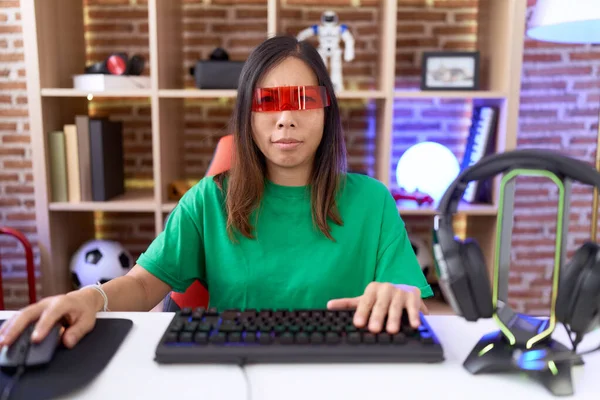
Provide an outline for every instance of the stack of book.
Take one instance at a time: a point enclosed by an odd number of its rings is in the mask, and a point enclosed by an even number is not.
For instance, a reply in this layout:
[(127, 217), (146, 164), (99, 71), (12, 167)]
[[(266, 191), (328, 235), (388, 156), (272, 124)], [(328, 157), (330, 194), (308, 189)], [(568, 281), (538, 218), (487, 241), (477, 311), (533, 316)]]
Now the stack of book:
[(51, 188), (51, 202), (106, 201), (124, 193), (123, 131), (121, 121), (112, 121), (106, 118), (91, 118), (86, 115), (76, 115), (74, 124), (65, 124), (62, 131), (56, 131), (50, 132), (48, 141)]

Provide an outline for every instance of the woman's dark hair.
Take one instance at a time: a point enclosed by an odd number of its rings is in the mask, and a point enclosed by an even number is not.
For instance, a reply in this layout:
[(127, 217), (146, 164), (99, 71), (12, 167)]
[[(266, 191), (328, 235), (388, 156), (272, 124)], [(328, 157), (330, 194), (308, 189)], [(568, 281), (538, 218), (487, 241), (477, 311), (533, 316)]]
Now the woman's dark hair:
[(254, 142), (251, 125), (251, 110), (253, 94), (257, 84), (264, 74), (288, 57), (295, 57), (305, 62), (314, 72), (318, 81), (318, 85), (325, 86), (330, 97), (330, 105), (324, 109), (324, 130), (321, 142), (317, 149), (310, 179), (312, 214), (313, 221), (327, 238), (332, 239), (328, 219), (339, 225), (343, 224), (336, 202), (336, 195), (343, 182), (343, 177), (346, 171), (346, 150), (338, 105), (327, 69), (320, 55), (309, 42), (300, 42), (292, 36), (276, 36), (268, 39), (254, 49), (248, 58), (241, 72), (238, 88), (237, 100), (231, 123), (234, 136), (234, 151), (231, 169), (214, 177), (218, 185), (222, 189), (224, 179), (228, 175), (225, 206), (227, 213), (227, 230), (232, 238), (234, 228), (248, 238), (253, 238), (250, 215), (261, 202), (267, 172), (265, 157)]

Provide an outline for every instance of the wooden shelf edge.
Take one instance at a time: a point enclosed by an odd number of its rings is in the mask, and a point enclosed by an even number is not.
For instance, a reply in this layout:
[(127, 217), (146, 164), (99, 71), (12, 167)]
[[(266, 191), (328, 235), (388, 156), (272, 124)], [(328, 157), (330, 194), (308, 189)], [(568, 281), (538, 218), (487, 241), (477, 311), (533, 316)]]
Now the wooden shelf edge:
[(470, 91), (452, 90), (444, 91), (446, 90), (426, 91), (408, 91), (396, 90), (394, 93), (394, 99), (400, 99), (404, 98), (408, 99), (413, 98), (436, 98), (481, 99), (504, 99), (508, 96), (502, 91)]
[(159, 89), (158, 94), (159, 98), (233, 98), (237, 97), (237, 90), (233, 89), (219, 90), (197, 89)]
[(48, 207), (50, 211), (108, 211), (131, 212), (156, 212), (156, 203), (151, 191), (131, 191), (108, 201), (59, 202), (51, 202)]
[(455, 313), (449, 304), (445, 302), (438, 299), (431, 298), (429, 299), (425, 299), (423, 300), (429, 311), (429, 315), (455, 315)]
[(167, 203), (163, 203), (161, 207), (161, 210), (166, 213), (170, 213), (175, 207), (177, 203), (175, 202), (169, 202)]
[[(433, 216), (438, 214), (437, 205), (431, 206), (427, 205), (419, 206), (416, 203), (408, 201), (398, 201), (397, 207), (400, 214), (406, 216)], [(498, 214), (498, 210), (495, 205), (463, 204), (459, 204), (456, 215), (483, 216), (495, 216)]]
[[(233, 89), (223, 90), (195, 89), (160, 89), (157, 94), (161, 98), (233, 98), (237, 97), (237, 90)], [(372, 90), (361, 90), (353, 91), (349, 90), (336, 93), (336, 97), (339, 99), (383, 99), (386, 97), (384, 91)]]
[(126, 90), (94, 91), (89, 91), (65, 88), (44, 88), (40, 90), (41, 97), (86, 97), (90, 95), (97, 97), (151, 97), (152, 93), (152, 89)]
[(338, 99), (384, 99), (386, 96), (384, 92), (379, 90), (359, 90), (355, 91), (349, 90), (345, 90), (335, 94)]

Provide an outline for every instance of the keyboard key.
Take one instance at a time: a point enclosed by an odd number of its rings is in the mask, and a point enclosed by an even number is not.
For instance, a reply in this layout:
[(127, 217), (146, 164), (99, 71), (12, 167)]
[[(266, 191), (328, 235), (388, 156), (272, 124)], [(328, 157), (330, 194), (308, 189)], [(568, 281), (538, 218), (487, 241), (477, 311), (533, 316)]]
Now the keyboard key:
[(256, 310), (252, 309), (249, 309), (244, 311), (240, 314), (240, 318), (243, 320), (255, 319), (257, 317), (257, 313)]
[(241, 342), (241, 333), (239, 332), (233, 332), (228, 334), (228, 342), (234, 343), (238, 343)]
[(363, 334), (363, 343), (369, 344), (373, 344), (376, 343), (376, 335), (370, 332), (366, 332), (364, 333)]
[(172, 324), (169, 329), (170, 332), (177, 333), (181, 331), (183, 329), (184, 323), (180, 321), (176, 321), (178, 322)]
[(186, 307), (181, 310), (180, 315), (185, 317), (187, 316), (191, 316), (192, 312), (192, 309), (190, 307)]
[(205, 309), (203, 308), (197, 308), (193, 311), (192, 316), (192, 320), (194, 320), (198, 321), (202, 319), (204, 315)]
[(313, 332), (310, 337), (310, 342), (315, 344), (319, 344), (323, 343), (324, 339), (323, 334), (319, 332)]
[(279, 337), (280, 342), (283, 344), (290, 344), (294, 343), (294, 335), (290, 332), (283, 332)]
[(206, 344), (208, 341), (208, 334), (205, 332), (197, 332), (194, 336), (194, 342), (200, 344)]
[(212, 330), (212, 324), (211, 324), (208, 322), (202, 322), (198, 324), (197, 330), (204, 332), (208, 332)]
[(362, 341), (362, 336), (360, 332), (356, 332), (356, 331), (347, 334), (347, 339), (350, 344), (360, 344)]
[(193, 334), (192, 332), (182, 332), (179, 337), (179, 341), (183, 343), (190, 343), (192, 342)]
[(392, 340), (393, 343), (396, 344), (405, 344), (407, 341), (407, 339), (404, 333), (400, 332), (398, 333), (393, 335)]
[(388, 333), (384, 332), (377, 334), (377, 341), (380, 343), (390, 343), (391, 341), (391, 337)]
[(325, 342), (329, 344), (336, 344), (340, 342), (342, 340), (341, 339), (338, 333), (332, 332), (327, 332), (325, 338)]
[(226, 334), (223, 332), (214, 332), (210, 335), (209, 340), (210, 342), (216, 344), (221, 344), (225, 343), (226, 339)]
[(243, 334), (243, 341), (247, 343), (253, 343), (257, 341), (257, 336), (255, 332), (246, 332), (244, 336)]
[(272, 340), (272, 338), (270, 332), (261, 331), (260, 333), (259, 331), (259, 343), (262, 344), (271, 344)]
[(226, 310), (221, 313), (221, 319), (224, 320), (234, 320), (238, 318), (240, 314), (239, 310), (234, 310)]
[(190, 322), (188, 322), (184, 325), (183, 330), (185, 332), (193, 332), (197, 329), (198, 325), (198, 322), (194, 321)]
[(310, 339), (309, 335), (305, 332), (300, 332), (296, 334), (296, 343), (301, 344), (308, 344), (310, 340)]
[(166, 334), (165, 337), (164, 341), (167, 343), (177, 343), (178, 341), (178, 334), (174, 332), (170, 332)]

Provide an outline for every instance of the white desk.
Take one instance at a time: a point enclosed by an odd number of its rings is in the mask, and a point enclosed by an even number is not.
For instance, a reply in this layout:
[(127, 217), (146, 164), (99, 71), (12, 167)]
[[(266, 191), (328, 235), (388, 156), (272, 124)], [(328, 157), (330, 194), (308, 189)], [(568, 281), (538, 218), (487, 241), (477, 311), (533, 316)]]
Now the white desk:
[[(152, 399), (167, 400), (202, 399), (243, 400), (247, 398), (247, 387), (242, 369), (236, 366), (225, 365), (221, 366), (195, 365), (160, 365), (154, 361), (155, 347), (174, 315), (170, 313), (101, 313), (98, 318), (125, 318), (133, 321), (133, 326), (117, 352), (103, 371), (92, 383), (82, 390), (64, 398), (69, 399), (104, 400), (112, 398), (119, 399)], [(7, 319), (13, 312), (5, 311), (0, 313), (0, 319)]]
[[(492, 320), (487, 320), (470, 323), (456, 316), (429, 316), (428, 321), (444, 347), (446, 361), (438, 364), (352, 365), (255, 365), (246, 367), (252, 400), (274, 400), (337, 399), (352, 400), (381, 399), (423, 400), (427, 399), (438, 400), (452, 399), (503, 400), (510, 398), (531, 400), (555, 398), (541, 384), (516, 374), (494, 375), (472, 375), (462, 367), (463, 362), (482, 335), (498, 329)], [(600, 399), (600, 351), (585, 356), (586, 367), (575, 367), (573, 375), (575, 394), (570, 398), (583, 399)], [(578, 350), (591, 349), (600, 343), (600, 330), (585, 337)], [(561, 326), (556, 329), (555, 338), (565, 344), (569, 343), (567, 336), (563, 336), (564, 330)]]
[[(491, 320), (469, 323), (460, 318), (452, 316), (428, 316), (430, 323), (443, 345), (447, 361), (437, 364), (412, 364), (382, 365), (370, 364), (338, 365), (256, 365), (240, 368), (235, 366), (171, 365), (159, 365), (154, 360), (155, 346), (174, 314), (153, 312), (149, 313), (99, 313), (99, 317), (126, 318), (134, 322), (131, 331), (107, 367), (87, 388), (67, 398), (97, 399), (104, 400), (110, 397), (128, 399), (186, 399), (285, 400), (328, 399), (361, 400), (382, 398), (443, 400), (447, 398), (501, 400), (512, 398), (533, 400), (553, 398), (541, 384), (516, 374), (472, 376), (462, 367), (462, 363), (480, 337), (497, 328)], [(575, 399), (598, 399), (600, 391), (600, 351), (585, 356), (586, 366), (574, 368)], [(600, 342), (600, 330), (586, 336), (580, 347), (580, 351), (594, 347)], [(568, 340), (561, 325), (555, 332), (556, 338), (566, 344)], [(8, 318), (12, 312), (0, 312), (0, 319)]]

